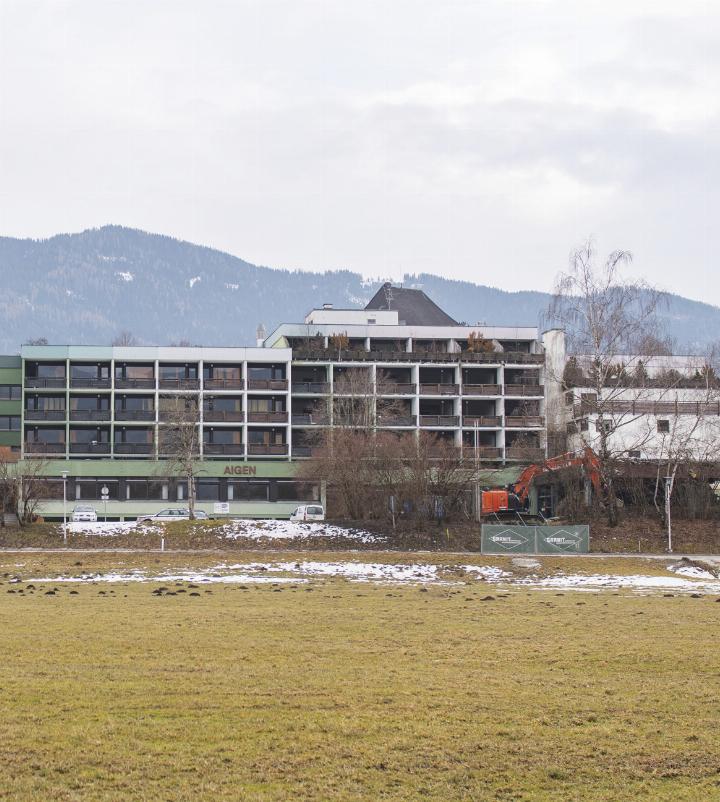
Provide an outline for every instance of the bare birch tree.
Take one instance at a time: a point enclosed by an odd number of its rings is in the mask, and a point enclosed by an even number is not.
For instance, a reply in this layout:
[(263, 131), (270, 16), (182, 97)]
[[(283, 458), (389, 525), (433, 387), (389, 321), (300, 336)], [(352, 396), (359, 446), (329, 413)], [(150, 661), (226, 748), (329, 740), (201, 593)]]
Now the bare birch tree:
[[(618, 505), (615, 490), (616, 462), (641, 447), (652, 434), (642, 428), (643, 415), (636, 413), (631, 405), (621, 406), (617, 402), (628, 400), (628, 390), (633, 390), (636, 402), (644, 395), (647, 382), (644, 366), (650, 354), (645, 354), (649, 344), (658, 342), (657, 310), (663, 299), (662, 294), (644, 281), (632, 281), (623, 277), (621, 269), (631, 262), (630, 252), (619, 250), (613, 252), (599, 265), (593, 241), (589, 240), (572, 253), (568, 270), (558, 276), (547, 318), (566, 329), (570, 354), (575, 355), (583, 375), (582, 381), (586, 396), (579, 412), (594, 415), (595, 432), (579, 430), (580, 436), (596, 453), (599, 459), (603, 498), (609, 525), (618, 523)], [(617, 436), (622, 429), (630, 430), (631, 423), (633, 433), (631, 445), (626, 437)]]
[(190, 520), (195, 519), (195, 505), (196, 495), (195, 482), (197, 471), (197, 462), (200, 456), (200, 415), (197, 397), (179, 395), (177, 396), (161, 397), (159, 409), (160, 417), (159, 443), (160, 454), (168, 459), (170, 472), (183, 477), (187, 483), (187, 496)]

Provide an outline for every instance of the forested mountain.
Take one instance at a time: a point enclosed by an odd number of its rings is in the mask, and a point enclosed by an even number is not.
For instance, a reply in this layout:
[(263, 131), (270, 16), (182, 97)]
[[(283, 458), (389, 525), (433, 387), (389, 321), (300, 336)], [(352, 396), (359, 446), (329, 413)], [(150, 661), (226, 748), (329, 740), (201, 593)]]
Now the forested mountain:
[[(44, 337), (51, 343), (109, 344), (121, 330), (131, 331), (140, 344), (168, 344), (181, 341), (202, 345), (254, 345), (256, 326), (262, 322), (269, 333), (280, 322), (299, 322), (310, 308), (328, 302), (343, 307), (362, 307), (381, 284), (344, 269), (318, 273), (258, 267), (226, 253), (163, 236), (117, 226), (108, 226), (75, 234), (62, 234), (43, 241), (0, 238), (0, 353), (15, 353), (26, 340)], [(547, 305), (548, 295), (538, 292), (511, 292), (427, 274), (405, 276), (405, 284), (422, 286), (426, 293), (455, 319), (469, 323), (535, 325)], [(672, 295), (664, 314), (667, 330), (681, 345), (700, 349), (709, 341), (717, 340), (720, 329), (720, 308)]]

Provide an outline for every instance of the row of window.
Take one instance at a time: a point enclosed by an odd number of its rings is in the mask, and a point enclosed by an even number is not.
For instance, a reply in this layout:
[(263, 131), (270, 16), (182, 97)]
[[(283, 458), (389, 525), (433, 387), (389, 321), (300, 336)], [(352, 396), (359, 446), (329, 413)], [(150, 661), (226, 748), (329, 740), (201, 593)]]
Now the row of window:
[[(70, 375), (72, 379), (87, 380), (110, 380), (110, 365), (106, 363), (86, 363), (70, 365)], [(159, 365), (159, 379), (164, 380), (196, 380), (200, 377), (198, 364), (181, 364)], [(115, 364), (115, 378), (120, 379), (154, 380), (154, 363), (141, 364)], [(27, 377), (34, 378), (65, 379), (65, 363), (36, 363), (28, 362), (25, 369)], [(285, 376), (285, 364), (264, 364), (247, 366), (247, 374), (249, 379), (274, 380), (283, 380)], [(206, 379), (218, 379), (238, 381), (242, 378), (242, 367), (238, 365), (204, 365), (202, 376)]]
[[(195, 481), (196, 500), (201, 501), (319, 501), (319, 489), (317, 485), (290, 480), (270, 480), (207, 478), (200, 478)], [(80, 501), (97, 501), (102, 499), (102, 489), (107, 488), (109, 501), (186, 501), (188, 496), (186, 481), (170, 479), (84, 479), (69, 480), (68, 498)], [(52, 479), (50, 494), (52, 498), (62, 498), (62, 483)]]

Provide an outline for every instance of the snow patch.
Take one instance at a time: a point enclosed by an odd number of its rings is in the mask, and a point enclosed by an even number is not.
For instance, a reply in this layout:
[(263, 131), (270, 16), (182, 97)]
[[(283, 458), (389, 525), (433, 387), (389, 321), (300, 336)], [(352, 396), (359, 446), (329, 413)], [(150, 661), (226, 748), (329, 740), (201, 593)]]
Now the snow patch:
[(163, 532), (161, 527), (145, 524), (140, 524), (136, 521), (110, 522), (68, 522), (67, 526), (69, 532), (89, 535), (108, 536), (117, 536), (131, 531), (149, 535), (154, 534), (160, 535)]
[(374, 543), (383, 542), (385, 538), (372, 534), (366, 530), (342, 527), (319, 522), (310, 522), (306, 523), (275, 519), (262, 520), (242, 519), (233, 519), (217, 529), (219, 536), (228, 539), (248, 538), (255, 540), (266, 538), (271, 539), (279, 539), (302, 540), (316, 537), (327, 538), (340, 538), (354, 540), (364, 543)]

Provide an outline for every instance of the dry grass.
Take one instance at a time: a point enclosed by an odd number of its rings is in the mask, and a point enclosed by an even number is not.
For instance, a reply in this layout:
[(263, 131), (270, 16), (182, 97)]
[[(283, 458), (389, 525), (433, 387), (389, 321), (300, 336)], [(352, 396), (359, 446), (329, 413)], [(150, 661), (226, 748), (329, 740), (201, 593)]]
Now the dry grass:
[[(711, 598), (521, 591), (501, 595), (484, 585), (419, 588), (331, 582), (290, 587), (214, 585), (163, 597), (152, 596), (153, 584), (52, 585), (21, 597), (0, 577), (3, 660), (0, 664), (0, 798), (19, 800), (444, 800), (720, 800), (720, 745), (717, 739), (718, 654), (716, 637), (720, 606)], [(211, 565), (217, 556), (145, 555), (25, 555), (3, 556), (3, 572), (71, 571), (134, 566)], [(398, 560), (398, 554), (372, 558)]]

